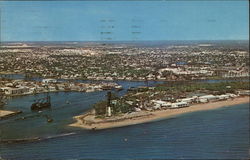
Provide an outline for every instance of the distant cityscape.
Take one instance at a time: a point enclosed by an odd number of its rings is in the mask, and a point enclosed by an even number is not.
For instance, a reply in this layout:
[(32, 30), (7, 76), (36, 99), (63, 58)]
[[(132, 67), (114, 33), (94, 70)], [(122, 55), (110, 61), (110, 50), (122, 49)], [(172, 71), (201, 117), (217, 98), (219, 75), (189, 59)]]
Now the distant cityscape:
[(63, 79), (75, 79), (98, 80), (162, 80), (173, 81), (184, 80), (213, 79), (224, 78), (236, 78), (249, 77), (249, 55), (248, 46), (245, 41), (244, 43), (235, 44), (219, 45), (215, 43), (196, 44), (157, 46), (152, 46), (117, 44), (93, 44), (81, 46), (60, 45), (37, 45), (26, 43), (4, 43), (1, 48), (0, 67), (0, 73), (20, 73), (24, 74), (28, 77), (37, 77)]

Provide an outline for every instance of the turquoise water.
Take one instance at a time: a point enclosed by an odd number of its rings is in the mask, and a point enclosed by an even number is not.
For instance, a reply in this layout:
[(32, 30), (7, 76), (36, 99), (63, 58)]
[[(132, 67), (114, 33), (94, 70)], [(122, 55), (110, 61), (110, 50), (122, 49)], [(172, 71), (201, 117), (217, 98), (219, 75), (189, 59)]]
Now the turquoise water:
[[(100, 100), (105, 98), (106, 92), (83, 93), (76, 92), (58, 93), (52, 93), (52, 109), (38, 113), (30, 111), (30, 106), (34, 99), (34, 95), (16, 97), (8, 100), (8, 106), (5, 108), (12, 110), (21, 109), (24, 113), (0, 122), (1, 139), (41, 137), (41, 141), (11, 144), (0, 144), (0, 157), (10, 160), (37, 160), (44, 159), (48, 160), (75, 159), (195, 159), (245, 159), (249, 158), (249, 104), (243, 104), (233, 107), (229, 107), (202, 112), (191, 113), (172, 118), (154, 122), (137, 125), (98, 131), (90, 131), (66, 126), (73, 122), (72, 116), (78, 115), (89, 109), (91, 105)], [(119, 83), (126, 88), (140, 86), (146, 84), (143, 82), (130, 82), (120, 81)], [(47, 123), (46, 119), (40, 115), (48, 115), (54, 119), (53, 123)], [(126, 90), (116, 93), (122, 96)], [(17, 119), (21, 117), (27, 117), (27, 119)], [(38, 97), (43, 97), (43, 94), (39, 94)], [(70, 100), (70, 105), (65, 102)], [(154, 85), (155, 81), (149, 84)]]

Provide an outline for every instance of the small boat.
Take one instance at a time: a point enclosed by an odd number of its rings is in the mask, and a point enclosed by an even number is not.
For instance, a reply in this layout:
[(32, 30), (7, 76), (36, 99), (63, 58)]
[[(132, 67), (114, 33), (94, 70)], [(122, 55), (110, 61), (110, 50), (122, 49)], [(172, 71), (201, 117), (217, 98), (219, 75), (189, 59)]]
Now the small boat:
[(118, 85), (119, 86), (115, 86), (115, 88), (118, 92), (119, 91), (123, 90), (122, 86)]
[(53, 122), (53, 119), (52, 118), (48, 118), (47, 121), (49, 123)]
[(67, 99), (66, 104), (70, 104), (70, 100), (69, 102)]
[(44, 115), (44, 116), (47, 120), (48, 124), (49, 123), (53, 122), (53, 119), (49, 116), (48, 115)]
[(34, 111), (39, 111), (44, 109), (48, 109), (51, 108), (50, 96), (46, 95), (48, 96), (45, 98), (40, 99), (36, 102), (31, 105), (31, 110)]

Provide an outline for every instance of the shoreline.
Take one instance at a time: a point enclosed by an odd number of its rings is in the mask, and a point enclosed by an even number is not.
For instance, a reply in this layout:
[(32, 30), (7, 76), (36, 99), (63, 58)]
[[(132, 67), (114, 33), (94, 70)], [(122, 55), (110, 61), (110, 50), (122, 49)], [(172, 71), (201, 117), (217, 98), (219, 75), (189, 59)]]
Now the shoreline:
[[(81, 115), (73, 117), (76, 121), (68, 126), (72, 127), (76, 127), (91, 130), (96, 130), (112, 128), (121, 127), (138, 124), (151, 122), (169, 118), (187, 113), (210, 110), (218, 109), (219, 108), (232, 106), (240, 104), (249, 103), (249, 96), (245, 96), (243, 97), (239, 97), (232, 99), (207, 103), (201, 104), (195, 104), (188, 107), (175, 109), (169, 109), (150, 112), (151, 111), (141, 111), (139, 116), (134, 115), (130, 116), (131, 117), (117, 119), (117, 117), (115, 118), (98, 119), (93, 123), (89, 124), (84, 122), (83, 118), (85, 118), (90, 115), (90, 111)], [(92, 117), (93, 119), (93, 114)]]

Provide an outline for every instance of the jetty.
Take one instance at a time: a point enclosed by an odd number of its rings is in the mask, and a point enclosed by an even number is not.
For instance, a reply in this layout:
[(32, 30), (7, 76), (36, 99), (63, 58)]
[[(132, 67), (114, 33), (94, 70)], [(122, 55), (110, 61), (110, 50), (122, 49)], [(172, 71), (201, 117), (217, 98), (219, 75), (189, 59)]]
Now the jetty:
[(22, 111), (12, 111), (4, 110), (0, 110), (0, 120), (5, 119), (18, 114), (22, 113)]
[(16, 143), (21, 143), (30, 142), (39, 141), (42, 139), (40, 137), (36, 137), (34, 138), (30, 138), (16, 139), (4, 139), (0, 140), (1, 143), (5, 143), (9, 144)]

